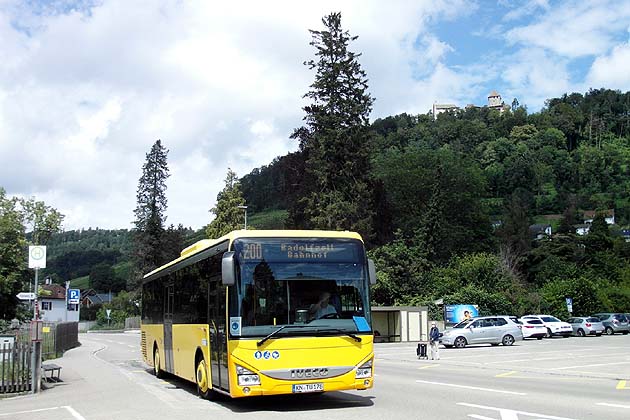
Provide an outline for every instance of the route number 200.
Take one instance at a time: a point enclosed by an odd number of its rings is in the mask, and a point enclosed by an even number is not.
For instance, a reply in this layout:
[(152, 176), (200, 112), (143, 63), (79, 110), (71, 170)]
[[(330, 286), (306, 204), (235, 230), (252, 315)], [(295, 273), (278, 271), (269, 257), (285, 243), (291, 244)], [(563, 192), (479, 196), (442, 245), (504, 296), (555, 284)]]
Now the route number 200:
[(244, 244), (242, 255), (243, 260), (261, 260), (263, 257), (262, 248), (261, 244), (253, 243), (247, 243), (249, 244)]

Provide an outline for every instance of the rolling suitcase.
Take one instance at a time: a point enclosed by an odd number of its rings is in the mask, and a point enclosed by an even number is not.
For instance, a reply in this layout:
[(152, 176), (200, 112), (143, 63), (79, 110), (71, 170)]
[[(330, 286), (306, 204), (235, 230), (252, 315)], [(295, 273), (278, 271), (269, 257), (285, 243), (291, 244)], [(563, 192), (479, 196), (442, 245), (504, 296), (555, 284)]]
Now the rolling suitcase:
[(427, 353), (427, 343), (425, 342), (421, 342), (419, 343), (418, 343), (416, 351), (418, 359), (426, 359), (428, 358)]

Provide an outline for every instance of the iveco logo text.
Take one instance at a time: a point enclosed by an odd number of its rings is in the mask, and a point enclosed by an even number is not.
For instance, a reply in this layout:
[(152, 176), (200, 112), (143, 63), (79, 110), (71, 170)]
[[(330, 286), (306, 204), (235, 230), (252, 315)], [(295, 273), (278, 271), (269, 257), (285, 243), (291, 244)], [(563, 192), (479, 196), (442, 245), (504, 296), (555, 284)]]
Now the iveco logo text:
[(291, 371), (291, 378), (301, 378), (320, 377), (324, 377), (328, 375), (329, 371), (325, 366), (321, 368), (315, 368), (293, 369)]

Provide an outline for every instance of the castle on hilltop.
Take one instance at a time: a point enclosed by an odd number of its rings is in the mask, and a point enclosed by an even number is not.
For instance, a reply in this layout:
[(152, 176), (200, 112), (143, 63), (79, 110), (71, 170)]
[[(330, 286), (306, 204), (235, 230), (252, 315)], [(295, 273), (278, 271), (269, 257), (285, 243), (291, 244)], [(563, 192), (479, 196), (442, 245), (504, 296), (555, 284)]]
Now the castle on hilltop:
[[(485, 107), (499, 111), (499, 113), (503, 113), (510, 108), (509, 105), (506, 105), (501, 96), (495, 89), (488, 96), (488, 102)], [(455, 111), (460, 110), (460, 107), (454, 104), (439, 104), (436, 102), (434, 102), (431, 113), (434, 119), (437, 119), (437, 116), (441, 113), (449, 111)], [(466, 106), (466, 109), (476, 107), (477, 109), (478, 105), (470, 104)]]

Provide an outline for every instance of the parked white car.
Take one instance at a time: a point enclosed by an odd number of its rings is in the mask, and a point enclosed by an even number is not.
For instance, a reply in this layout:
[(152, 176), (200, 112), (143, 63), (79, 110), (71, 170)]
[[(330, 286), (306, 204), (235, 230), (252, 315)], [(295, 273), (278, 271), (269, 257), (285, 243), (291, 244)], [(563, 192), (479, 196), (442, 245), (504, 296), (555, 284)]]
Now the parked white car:
[(535, 319), (542, 321), (544, 325), (547, 330), (547, 337), (560, 336), (566, 337), (570, 337), (573, 333), (573, 329), (570, 323), (562, 321), (557, 318), (550, 315), (527, 315), (520, 318), (522, 319), (520, 320)]
[(546, 336), (548, 332), (542, 320), (534, 319), (520, 319), (521, 327), (524, 338), (535, 338), (541, 340)]

